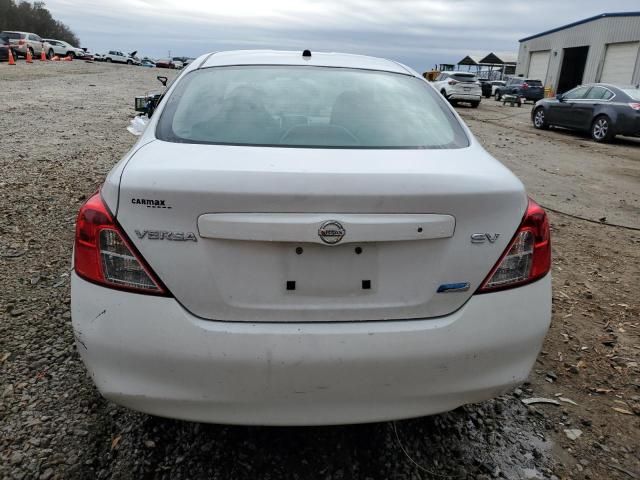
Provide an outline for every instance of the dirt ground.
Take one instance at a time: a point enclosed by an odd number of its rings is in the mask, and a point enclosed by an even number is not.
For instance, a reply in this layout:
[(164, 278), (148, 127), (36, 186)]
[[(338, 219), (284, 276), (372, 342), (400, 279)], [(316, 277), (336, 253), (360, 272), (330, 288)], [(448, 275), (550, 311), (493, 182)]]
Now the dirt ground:
[[(74, 61), (70, 63), (0, 66), (0, 281), (0, 479), (61, 478), (370, 479), (640, 479), (640, 232), (602, 223), (640, 228), (640, 140), (620, 139), (610, 145), (596, 145), (583, 135), (562, 131), (537, 131), (529, 124), (530, 105), (515, 109), (487, 99), (477, 109), (457, 108), (484, 147), (515, 172), (538, 202), (560, 213), (551, 213), (553, 240), (553, 322), (541, 354), (527, 384), (502, 397), (441, 415), (392, 423), (322, 428), (255, 428), (196, 424), (156, 418), (123, 409), (102, 399), (90, 382), (74, 346), (69, 307), (69, 273), (75, 214), (82, 201), (99, 186), (107, 171), (136, 140), (125, 129), (132, 114), (133, 96), (161, 87), (154, 76), (175, 72)], [(525, 406), (522, 399), (545, 397), (558, 403)]]

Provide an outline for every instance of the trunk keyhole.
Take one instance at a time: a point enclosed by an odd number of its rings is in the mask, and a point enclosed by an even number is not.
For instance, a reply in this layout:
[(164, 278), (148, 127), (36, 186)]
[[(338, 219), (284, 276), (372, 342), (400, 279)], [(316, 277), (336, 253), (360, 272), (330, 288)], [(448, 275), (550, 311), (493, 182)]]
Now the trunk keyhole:
[(356, 247), (355, 249), (355, 253), (358, 255), (360, 255), (362, 252), (363, 251), (361, 247)]
[(371, 280), (362, 280), (362, 288), (363, 290), (367, 290), (371, 289)]
[(296, 251), (296, 254), (301, 255), (303, 252), (303, 248), (301, 247), (297, 247), (295, 251)]
[(291, 291), (295, 290), (296, 288), (296, 282), (294, 281), (287, 281), (286, 284), (286, 290)]

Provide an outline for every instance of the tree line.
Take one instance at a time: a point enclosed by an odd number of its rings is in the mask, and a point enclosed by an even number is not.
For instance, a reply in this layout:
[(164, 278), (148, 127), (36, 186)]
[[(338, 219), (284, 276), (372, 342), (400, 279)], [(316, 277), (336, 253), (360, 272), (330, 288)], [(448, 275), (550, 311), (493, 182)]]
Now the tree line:
[(80, 46), (80, 40), (67, 25), (53, 18), (53, 17), (42, 1), (34, 1), (33, 3), (26, 1), (21, 1), (17, 3), (13, 0), (0, 0), (0, 31), (7, 30), (25, 31), (37, 34), (44, 38), (52, 38), (65, 41), (75, 46)]

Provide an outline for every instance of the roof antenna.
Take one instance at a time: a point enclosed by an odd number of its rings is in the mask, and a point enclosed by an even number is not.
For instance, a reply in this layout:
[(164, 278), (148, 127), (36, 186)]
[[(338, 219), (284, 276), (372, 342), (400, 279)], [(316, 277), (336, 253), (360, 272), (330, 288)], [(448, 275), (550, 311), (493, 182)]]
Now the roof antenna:
[(310, 50), (306, 49), (305, 49), (302, 54), (303, 58), (311, 58), (312, 55)]

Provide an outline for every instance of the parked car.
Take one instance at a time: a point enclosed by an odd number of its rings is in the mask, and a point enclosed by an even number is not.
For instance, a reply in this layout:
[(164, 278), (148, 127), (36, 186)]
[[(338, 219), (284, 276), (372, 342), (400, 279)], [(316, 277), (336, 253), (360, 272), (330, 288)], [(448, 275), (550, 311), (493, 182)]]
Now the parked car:
[(94, 60), (94, 61), (99, 62), (106, 61), (104, 60), (104, 56), (103, 54), (95, 53), (93, 54)]
[(590, 132), (591, 137), (597, 142), (610, 142), (616, 135), (633, 136), (640, 137), (640, 88), (636, 86), (619, 86), (602, 83), (597, 83), (577, 87), (570, 91), (552, 98), (538, 101), (532, 111), (532, 121), (535, 128), (544, 129), (555, 126)]
[(432, 85), (448, 100), (454, 105), (459, 101), (471, 103), (472, 107), (477, 108), (481, 101), (482, 91), (478, 80), (475, 74), (468, 72), (449, 71), (445, 72), (441, 72)]
[(2, 31), (0, 35), (8, 37), (11, 43), (13, 52), (20, 56), (27, 57), (27, 50), (30, 50), (32, 56), (39, 55), (44, 49), (45, 53), (49, 51), (49, 44), (44, 41), (39, 35), (30, 32), (12, 31)]
[(527, 197), (523, 184), (504, 165), (488, 154), (437, 91), (417, 73), (396, 62), (362, 56), (300, 52), (241, 51), (203, 55), (171, 83), (135, 146), (111, 171), (102, 188), (82, 206), (77, 217), (71, 292), (72, 320), (78, 349), (100, 392), (115, 403), (160, 416), (219, 423), (278, 425), (358, 423), (430, 415), (500, 395), (528, 378), (550, 323), (551, 303), (549, 223), (543, 209)]
[(544, 86), (540, 80), (530, 79), (526, 79), (519, 77), (514, 77), (509, 80), (505, 86), (496, 88), (495, 93), (495, 97), (496, 101), (501, 101), (504, 95), (513, 95), (522, 98), (526, 101), (533, 101), (534, 103), (544, 97)]
[(0, 34), (0, 61), (8, 61), (9, 57), (9, 50), (11, 49), (12, 53), (15, 59), (17, 54), (12, 47), (8, 36)]
[(170, 59), (157, 59), (155, 63), (156, 67), (159, 68), (164, 68), (175, 69), (176, 67), (174, 62)]
[(143, 59), (141, 62), (141, 66), (146, 67), (156, 67), (155, 62), (149, 59)]
[(125, 54), (120, 51), (111, 50), (103, 56), (103, 61), (110, 63), (125, 63), (131, 65), (140, 65), (140, 60), (134, 55), (138, 52), (135, 51), (129, 54)]
[(491, 87), (491, 95), (492, 97), (496, 95), (496, 92), (498, 88), (506, 86), (507, 82), (499, 80), (495, 81), (490, 81)]
[(55, 55), (63, 57), (70, 56), (73, 58), (83, 58), (86, 56), (86, 52), (81, 48), (75, 47), (66, 42), (60, 40), (50, 39), (43, 40), (49, 44), (49, 48), (47, 52), (49, 59)]

